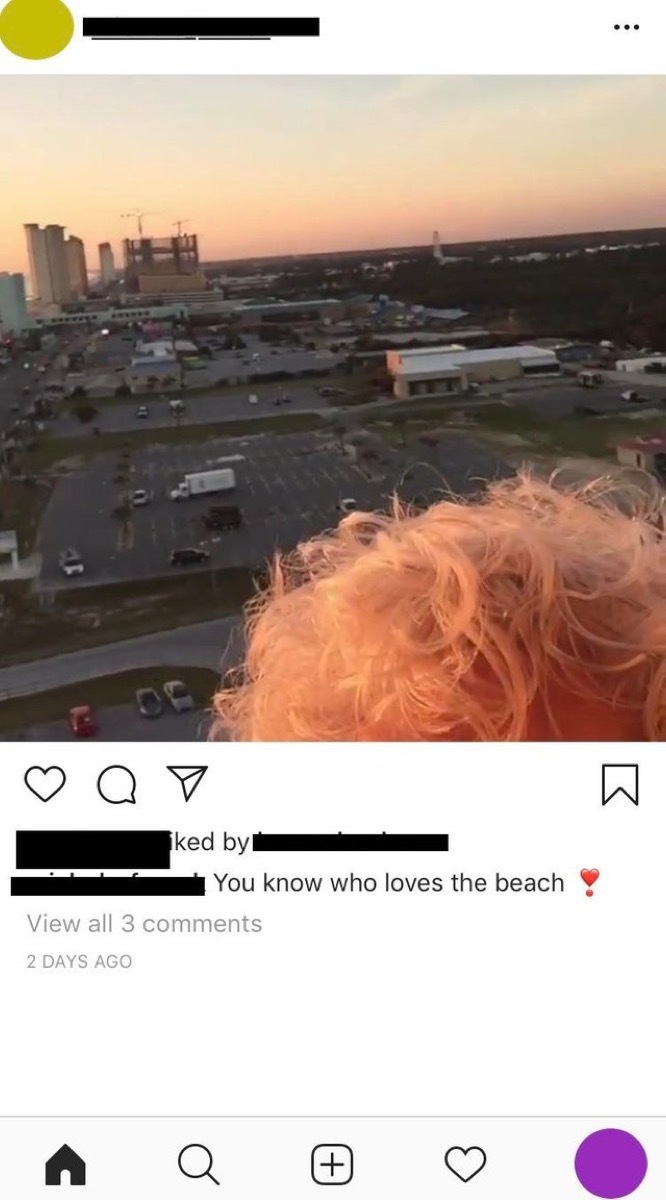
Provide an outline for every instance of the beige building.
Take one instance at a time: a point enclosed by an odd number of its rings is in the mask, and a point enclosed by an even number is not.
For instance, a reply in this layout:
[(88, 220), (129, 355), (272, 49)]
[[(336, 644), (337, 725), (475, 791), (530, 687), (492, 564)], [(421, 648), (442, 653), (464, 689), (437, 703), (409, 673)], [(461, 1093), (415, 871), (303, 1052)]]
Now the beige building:
[(631, 467), (646, 471), (662, 480), (666, 480), (666, 434), (662, 435), (648, 435), (626, 440), (618, 444), (616, 448), (618, 462), (624, 466)]
[(42, 228), (35, 223), (24, 225), (26, 236), (33, 298), (39, 301), (41, 305), (59, 305), (67, 302), (71, 295), (70, 273), (65, 238), (65, 228), (57, 225), (48, 225)]
[(71, 293), (72, 298), (77, 299), (84, 298), (88, 293), (88, 279), (85, 249), (83, 240), (71, 234), (65, 243)]
[(114, 281), (116, 276), (114, 255), (112, 247), (110, 243), (106, 242), (98, 246), (101, 282), (106, 286)]
[(556, 376), (560, 374), (560, 365), (554, 351), (525, 345), (512, 347), (482, 350), (469, 350), (463, 347), (443, 347), (409, 350), (389, 350), (386, 354), (386, 367), (393, 380), (394, 395), (401, 400), (444, 396), (465, 391), (472, 385), (499, 383), (522, 377)]

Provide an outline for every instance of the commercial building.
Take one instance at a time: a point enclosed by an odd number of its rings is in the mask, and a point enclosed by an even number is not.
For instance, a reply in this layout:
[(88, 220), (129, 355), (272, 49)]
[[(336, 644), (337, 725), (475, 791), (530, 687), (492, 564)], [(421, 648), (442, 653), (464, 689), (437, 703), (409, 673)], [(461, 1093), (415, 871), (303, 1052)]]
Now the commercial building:
[(341, 322), (347, 318), (347, 307), (344, 302), (331, 299), (253, 304), (249, 303), (238, 307), (234, 310), (234, 318), (241, 329), (254, 330), (269, 326), (286, 325), (315, 325)]
[(196, 234), (183, 234), (176, 237), (127, 239), (123, 240), (124, 284), (128, 290), (149, 295), (159, 295), (163, 292), (175, 292), (181, 289), (192, 291), (205, 291), (206, 285), (205, 277), (199, 270), (198, 238)]
[(625, 440), (618, 444), (616, 448), (618, 462), (622, 465), (637, 468), (655, 475), (662, 481), (666, 483), (666, 433), (659, 435), (647, 435)]
[(145, 358), (136, 358), (124, 373), (124, 379), (133, 394), (142, 394), (158, 392), (179, 391), (182, 386), (182, 370), (179, 362), (174, 358), (149, 356)]
[(29, 328), (32, 322), (28, 314), (27, 307), (24, 275), (17, 273), (13, 274), (2, 272), (0, 276), (0, 334), (5, 336), (20, 334), (24, 329)]
[(34, 223), (24, 225), (26, 235), (33, 299), (44, 305), (57, 305), (67, 302), (71, 296), (71, 288), (69, 266), (65, 238), (65, 228), (57, 225), (48, 225), (43, 228)]
[(522, 377), (556, 376), (560, 374), (560, 364), (554, 352), (531, 346), (512, 347), (480, 350), (446, 347), (409, 350), (390, 350), (386, 352), (386, 367), (393, 379), (395, 398), (406, 400), (418, 397), (436, 397), (464, 391), (472, 384), (483, 384), (506, 381)]
[(655, 373), (660, 373), (666, 370), (666, 355), (657, 355), (649, 356), (645, 355), (638, 358), (616, 361), (614, 368), (615, 370), (633, 374), (642, 372)]
[(110, 242), (100, 243), (98, 248), (100, 269), (100, 275), (102, 284), (107, 285), (114, 282), (116, 277), (115, 263), (113, 250)]
[(88, 293), (88, 279), (85, 249), (83, 240), (71, 234), (65, 242), (70, 286), (70, 293), (72, 297), (78, 299), (85, 298)]

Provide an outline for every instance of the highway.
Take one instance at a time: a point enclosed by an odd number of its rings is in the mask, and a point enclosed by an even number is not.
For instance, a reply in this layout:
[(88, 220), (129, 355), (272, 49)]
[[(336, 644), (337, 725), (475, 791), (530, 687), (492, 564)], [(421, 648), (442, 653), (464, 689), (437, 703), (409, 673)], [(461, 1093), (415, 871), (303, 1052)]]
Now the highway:
[(0, 701), (41, 691), (51, 690), (106, 675), (144, 667), (166, 666), (205, 667), (222, 672), (238, 662), (241, 656), (241, 620), (234, 616), (165, 631), (137, 638), (76, 651), (0, 669)]

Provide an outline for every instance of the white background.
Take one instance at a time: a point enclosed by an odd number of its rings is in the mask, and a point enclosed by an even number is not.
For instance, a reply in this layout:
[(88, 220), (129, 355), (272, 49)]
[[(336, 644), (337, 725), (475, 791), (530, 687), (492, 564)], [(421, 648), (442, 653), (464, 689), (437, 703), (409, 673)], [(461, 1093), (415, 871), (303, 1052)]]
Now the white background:
[[(564, 0), (551, 7), (521, 0), (433, 5), (429, 0), (414, 0), (409, 4), (358, 4), (343, 0), (248, 0), (223, 6), (202, 0), (191, 6), (180, 0), (112, 0), (74, 0), (69, 6), (76, 19), (76, 32), (67, 50), (47, 61), (32, 63), (16, 58), (0, 45), (0, 70), (4, 73), (106, 74), (288, 74), (293, 73), (424, 74), (663, 73), (663, 46), (666, 33), (666, 10), (654, 0), (588, 0), (587, 4)], [(322, 22), (320, 39), (278, 39), (268, 42), (112, 42), (84, 40), (81, 34), (82, 17), (119, 16), (319, 16)], [(631, 23), (630, 32), (613, 30), (616, 23)]]
[[(203, 745), (191, 749), (193, 763), (209, 763), (208, 774), (188, 805), (167, 769), (169, 747), (129, 746), (7, 746), (3, 752), (6, 789), (2, 812), (2, 925), (4, 1010), (0, 1110), (3, 1114), (440, 1114), (663, 1114), (664, 1042), (660, 916), (663, 906), (664, 803), (661, 747), (392, 745), (318, 746)], [(206, 900), (27, 901), (8, 897), (16, 828), (168, 828), (182, 832), (447, 832), (452, 838), (448, 855), (173, 855), (172, 866), (209, 875)], [(260, 917), (262, 935), (160, 936), (140, 938), (37, 937), (29, 933), (25, 913), (92, 914), (110, 910), (119, 913)], [(442, 875), (448, 883), (445, 895), (252, 895), (230, 901), (215, 891), (212, 870), (259, 875), (340, 873)], [(565, 895), (452, 895), (448, 876), (461, 871), (471, 875), (564, 875)], [(128, 952), (136, 962), (131, 972), (27, 971), (27, 953)], [(610, 761), (641, 762), (641, 806), (620, 800), (601, 807), (601, 765)], [(137, 806), (104, 804), (94, 787), (98, 772), (113, 761), (130, 766), (138, 778)], [(25, 790), (22, 775), (34, 763), (64, 767), (67, 787), (45, 805)], [(585, 866), (602, 871), (590, 900), (578, 873)]]

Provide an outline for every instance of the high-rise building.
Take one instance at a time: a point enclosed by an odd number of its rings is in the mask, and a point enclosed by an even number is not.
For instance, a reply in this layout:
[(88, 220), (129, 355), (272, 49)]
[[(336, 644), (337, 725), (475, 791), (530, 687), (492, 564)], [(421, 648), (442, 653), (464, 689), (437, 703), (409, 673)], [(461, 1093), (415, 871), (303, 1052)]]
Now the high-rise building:
[(70, 298), (79, 299), (88, 295), (88, 283), (87, 266), (83, 240), (71, 234), (65, 242), (70, 288)]
[(12, 274), (0, 271), (0, 334), (5, 336), (18, 334), (30, 326), (30, 318), (28, 317), (24, 276), (18, 273)]
[(34, 299), (45, 305), (66, 303), (71, 297), (71, 288), (64, 227), (56, 225), (48, 225), (43, 228), (34, 223), (25, 225), (32, 290)]
[(114, 282), (116, 274), (115, 269), (115, 263), (113, 251), (111, 244), (107, 242), (99, 245), (99, 255), (101, 282), (106, 285)]

